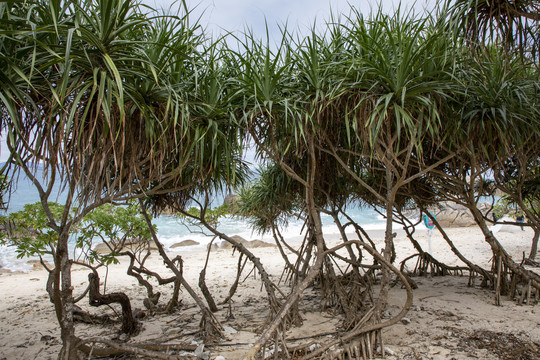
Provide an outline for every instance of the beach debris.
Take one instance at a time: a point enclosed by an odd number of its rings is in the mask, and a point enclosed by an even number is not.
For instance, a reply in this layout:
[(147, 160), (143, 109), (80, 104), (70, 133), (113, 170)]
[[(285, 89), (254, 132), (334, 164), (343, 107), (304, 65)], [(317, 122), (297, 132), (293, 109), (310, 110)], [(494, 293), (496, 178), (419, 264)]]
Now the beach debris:
[(227, 325), (224, 325), (223, 328), (224, 328), (224, 332), (227, 334), (235, 334), (239, 332), (232, 327)]
[(210, 351), (204, 351), (204, 344), (199, 344), (201, 345), (198, 345), (194, 352), (194, 355), (201, 359), (205, 360), (209, 360), (210, 358)]
[(532, 341), (524, 337), (519, 337), (513, 334), (483, 330), (470, 331), (454, 328), (454, 335), (459, 337), (458, 349), (466, 351), (470, 354), (474, 354), (479, 349), (484, 349), (495, 356), (492, 358), (505, 359), (513, 359), (534, 360), (538, 359), (538, 355), (540, 352), (540, 343)]
[(133, 317), (136, 319), (142, 319), (146, 317), (147, 315), (146, 311), (143, 310), (139, 308), (135, 308), (133, 311)]
[(40, 341), (47, 343), (53, 340), (55, 340), (55, 337), (54, 337), (50, 335), (43, 335), (42, 337), (41, 335)]
[(401, 323), (405, 325), (407, 325), (411, 323), (411, 320), (409, 318), (405, 317), (404, 317), (401, 319)]
[[(392, 356), (395, 355), (395, 352), (391, 349), (389, 347), (385, 346), (384, 349), (384, 354)], [(376, 348), (376, 352), (380, 353), (382, 354), (380, 345)]]

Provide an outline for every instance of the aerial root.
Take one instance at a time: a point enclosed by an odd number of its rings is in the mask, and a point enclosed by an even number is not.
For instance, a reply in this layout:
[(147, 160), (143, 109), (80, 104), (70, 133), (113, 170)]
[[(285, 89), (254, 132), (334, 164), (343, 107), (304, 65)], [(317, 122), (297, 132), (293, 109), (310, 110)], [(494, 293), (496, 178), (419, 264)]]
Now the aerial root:
[[(495, 294), (495, 304), (500, 306), (500, 295), (506, 295), (515, 300), (519, 304), (525, 304), (534, 305), (540, 301), (540, 285), (535, 278), (527, 276), (527, 272), (523, 271), (523, 272), (516, 271), (510, 267), (504, 253), (494, 256), (492, 264), (492, 273), (496, 275), (496, 280), (494, 284)], [(519, 269), (523, 267), (523, 263), (517, 268)]]
[(309, 346), (309, 348), (305, 348), (305, 354), (300, 360), (317, 359), (328, 359), (332, 360), (341, 359), (365, 359), (372, 358), (377, 347), (383, 348), (381, 328), (376, 328), (372, 330), (362, 331), (363, 328), (367, 328), (371, 325), (375, 325), (380, 324), (380, 319), (374, 306), (363, 317), (350, 331), (343, 333), (335, 339), (327, 342)]
[(443, 276), (450, 275), (459, 276), (463, 275), (463, 271), (470, 270), (466, 267), (450, 266), (440, 262), (427, 252), (422, 252), (410, 256), (403, 260), (400, 267), (401, 272), (403, 272), (407, 262), (408, 261), (416, 257), (418, 258), (415, 267), (413, 271), (410, 275), (415, 276), (425, 276), (429, 275), (436, 276)]

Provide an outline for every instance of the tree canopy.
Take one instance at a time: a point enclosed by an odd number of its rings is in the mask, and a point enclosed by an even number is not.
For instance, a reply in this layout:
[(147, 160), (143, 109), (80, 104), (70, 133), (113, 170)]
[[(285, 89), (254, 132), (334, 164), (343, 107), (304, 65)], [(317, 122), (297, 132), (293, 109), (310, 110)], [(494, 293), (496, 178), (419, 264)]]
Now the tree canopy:
[[(411, 306), (413, 281), (395, 265), (394, 224), (403, 226), (424, 264), (432, 264), (445, 275), (453, 270), (422, 250), (413, 235), (415, 223), (403, 215), (405, 208), (415, 206), (429, 214), (426, 207), (439, 200), (451, 200), (468, 208), (494, 254), (491, 271), (471, 263), (446, 239), (472, 276), (478, 275), (499, 294), (513, 295), (518, 281), (540, 290), (540, 277), (512, 259), (488, 228), (488, 216), (479, 209), (477, 200), (497, 187), (527, 214), (528, 225), (536, 229), (530, 259), (534, 260), (540, 225), (537, 211), (540, 149), (540, 87), (537, 1), (508, 1), (458, 0), (422, 17), (400, 10), (388, 15), (379, 10), (367, 17), (352, 7), (350, 14), (330, 19), (321, 32), (315, 28), (304, 38), (284, 29), (277, 47), (247, 32), (234, 49), (225, 38), (207, 39), (200, 24), (191, 20), (183, 2), (175, 14), (164, 14), (133, 0), (38, 0), (0, 2), (0, 124), (11, 152), (7, 167), (24, 172), (38, 189), (41, 203), (10, 219), (19, 223), (21, 254), (40, 253), (46, 246), (53, 256), (51, 295), (62, 333), (61, 359), (75, 359), (79, 350), (90, 351), (75, 334), (71, 266), (75, 261), (68, 252), (69, 235), (79, 232), (83, 249), (98, 235), (117, 244), (128, 233), (152, 240), (172, 275), (166, 279), (144, 267), (144, 262), (128, 250), (129, 271), (148, 291), (148, 308), (153, 310), (160, 296), (142, 275), (156, 278), (160, 285), (174, 283), (174, 293), (166, 311), (173, 311), (182, 285), (201, 308), (201, 327), (206, 337), (220, 336), (221, 326), (211, 312), (216, 306), (204, 285), (205, 269), (199, 283), (209, 307), (182, 277), (182, 258), (170, 259), (156, 235), (147, 210), (175, 209), (234, 246), (260, 273), (268, 299), (270, 320), (246, 358), (253, 359), (271, 343), (285, 354), (286, 338), (277, 335), (299, 321), (299, 298), (308, 287), (319, 281), (321, 298), (345, 316), (341, 340), (372, 351), (380, 341), (380, 329), (397, 323)], [(216, 229), (216, 217), (223, 215), (222, 209), (209, 210), (209, 195), (245, 184), (249, 168), (242, 155), (251, 142), (262, 165), (257, 180), (243, 188), (235, 214), (250, 219), (255, 229), (273, 233), (291, 278), (288, 295), (281, 291), (268, 275), (262, 262), (242, 243)], [(346, 212), (352, 202), (377, 208), (386, 218), (384, 245), (376, 244)], [(300, 249), (293, 249), (283, 239), (278, 229), (293, 215), (305, 220), (306, 235)], [(384, 319), (392, 277), (400, 281), (408, 295), (398, 315)], [(100, 292), (97, 270), (91, 266), (89, 293), (91, 305), (109, 304), (113, 299)], [(330, 215), (341, 233), (342, 244), (330, 247), (323, 231), (321, 215)], [(117, 296), (129, 321), (122, 328), (132, 336), (137, 333), (128, 298)], [(64, 205), (49, 202), (53, 184), (60, 182), (68, 194)], [(332, 339), (304, 357), (324, 356), (336, 344)], [(110, 204), (125, 204), (137, 198), (140, 207), (112, 208)], [(43, 165), (46, 181), (38, 181), (36, 169)], [(282, 243), (297, 257), (295, 263), (287, 258)], [(373, 264), (365, 264), (364, 250)]]

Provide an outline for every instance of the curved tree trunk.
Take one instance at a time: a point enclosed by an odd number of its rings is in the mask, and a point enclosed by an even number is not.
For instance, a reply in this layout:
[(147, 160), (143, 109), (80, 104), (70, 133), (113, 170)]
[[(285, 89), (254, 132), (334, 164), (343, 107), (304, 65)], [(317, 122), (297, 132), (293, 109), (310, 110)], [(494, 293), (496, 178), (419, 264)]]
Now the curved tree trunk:
[(100, 293), (99, 284), (100, 280), (98, 275), (95, 273), (90, 273), (88, 276), (90, 285), (89, 288), (89, 305), (97, 307), (104, 305), (109, 305), (115, 303), (119, 303), (122, 308), (122, 333), (132, 335), (138, 332), (138, 324), (133, 315), (131, 305), (129, 298), (126, 294), (117, 292), (104, 295)]

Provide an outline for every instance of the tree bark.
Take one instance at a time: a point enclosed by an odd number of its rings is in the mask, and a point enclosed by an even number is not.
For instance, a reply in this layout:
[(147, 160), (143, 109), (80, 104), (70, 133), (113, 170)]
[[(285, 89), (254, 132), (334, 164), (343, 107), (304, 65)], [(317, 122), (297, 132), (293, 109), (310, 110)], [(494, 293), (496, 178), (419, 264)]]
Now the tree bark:
[[(386, 217), (385, 240), (385, 247), (383, 250), (383, 256), (386, 261), (390, 263), (392, 262), (393, 247), (394, 237), (392, 220), (393, 222), (393, 209), (394, 197), (393, 176), (391, 168), (387, 162), (386, 167), (386, 174), (385, 179), (387, 188), (386, 201)], [(387, 267), (382, 267), (382, 274), (380, 294), (377, 305), (379, 313), (382, 314), (387, 304), (388, 293), (390, 284), (390, 269)]]
[(198, 284), (206, 300), (209, 307), (212, 312), (216, 312), (219, 310), (205, 282), (206, 272), (207, 267), (212, 246), (214, 238), (210, 243), (208, 247), (206, 260), (205, 263), (204, 267), (201, 271), (199, 277), (199, 282)]
[(98, 275), (94, 273), (90, 273), (88, 276), (90, 284), (89, 289), (89, 305), (97, 307), (104, 305), (108, 305), (114, 303), (119, 303), (122, 308), (122, 332), (131, 335), (135, 334), (139, 329), (137, 321), (134, 319), (129, 298), (126, 294), (117, 292), (104, 295), (100, 293), (99, 284), (100, 279)]
[(531, 249), (528, 259), (532, 261), (535, 261), (536, 255), (537, 255), (539, 238), (540, 236), (540, 229), (534, 228), (534, 234), (532, 242)]
[(60, 325), (61, 333), (62, 347), (59, 353), (58, 360), (69, 360), (77, 358), (77, 347), (80, 340), (76, 338), (73, 317), (74, 304), (73, 295), (73, 290), (71, 282), (71, 263), (69, 259), (68, 248), (68, 233), (64, 226), (62, 233), (59, 233), (58, 243), (56, 251), (55, 262), (53, 292), (55, 309), (58, 321)]

